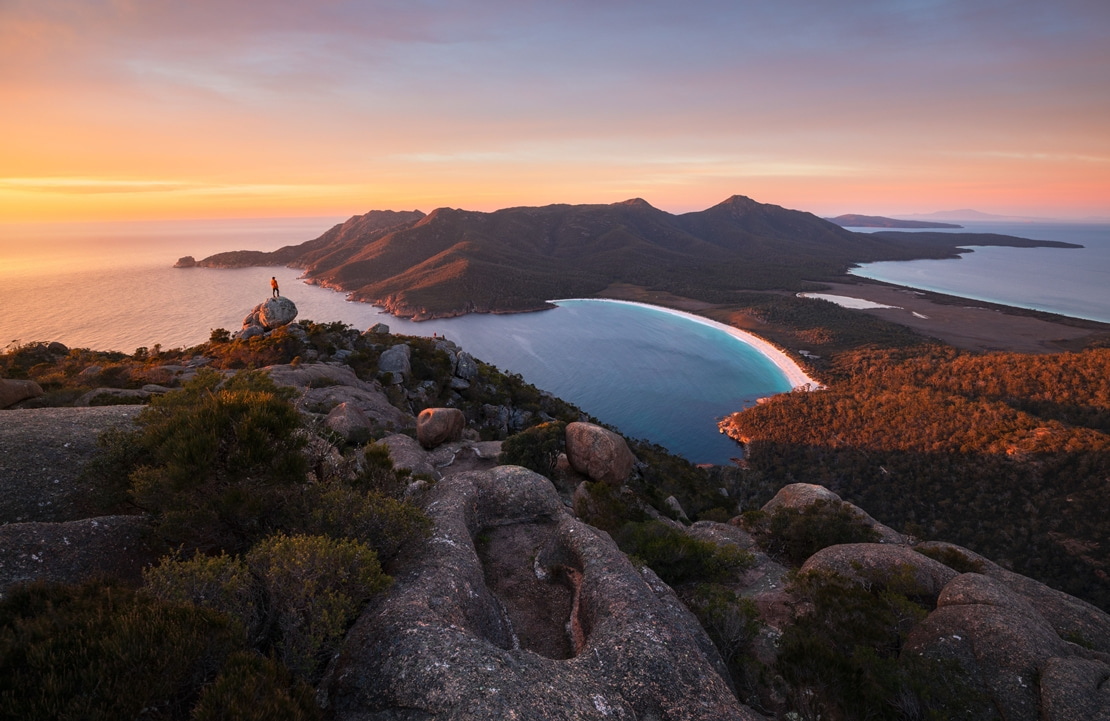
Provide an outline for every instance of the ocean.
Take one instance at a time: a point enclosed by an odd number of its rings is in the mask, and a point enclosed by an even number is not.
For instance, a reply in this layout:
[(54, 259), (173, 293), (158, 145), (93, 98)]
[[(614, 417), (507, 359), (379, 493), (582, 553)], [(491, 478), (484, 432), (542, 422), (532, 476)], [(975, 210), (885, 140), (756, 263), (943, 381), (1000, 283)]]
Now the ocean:
[(300, 320), (342, 321), (363, 329), (382, 321), (394, 332), (420, 336), (445, 335), (477, 357), (573, 403), (631, 437), (649, 439), (694, 462), (726, 463), (740, 452), (734, 441), (717, 433), (717, 419), (753, 404), (758, 398), (791, 389), (790, 384), (776, 365), (750, 346), (717, 329), (651, 308), (595, 301), (569, 301), (550, 311), (511, 315), (478, 315), (416, 323), (391, 317), (370, 305), (346, 301), (343, 294), (300, 282), (297, 270), (281, 267), (224, 270), (171, 267), (179, 256), (202, 257), (221, 250), (248, 249), (270, 250), (316, 237), (333, 223), (333, 219), (117, 224), (83, 231), (70, 227), (0, 227), (0, 345), (56, 340), (70, 346), (131, 352), (140, 347), (187, 347), (206, 341), (214, 328), (238, 329), (250, 309), (270, 296), (269, 276), (277, 277), (283, 293), (297, 304)]
[[(383, 321), (395, 332), (421, 336), (446, 335), (474, 355), (567, 400), (632, 437), (645, 438), (695, 462), (725, 463), (740, 450), (733, 441), (717, 433), (717, 419), (791, 386), (770, 360), (725, 332), (648, 308), (590, 301), (565, 302), (556, 310), (514, 315), (475, 315), (418, 323), (393, 318), (368, 305), (346, 301), (343, 294), (301, 283), (298, 270), (281, 267), (224, 270), (171, 267), (178, 257), (239, 249), (271, 250), (312, 239), (343, 218), (190, 221), (72, 225), (0, 225), (0, 348), (10, 343), (57, 340), (70, 346), (130, 352), (141, 346), (186, 347), (205, 342), (214, 328), (238, 329), (249, 310), (270, 295), (269, 278), (276, 275), (284, 294), (298, 305), (300, 320), (342, 321), (363, 329)], [(1049, 226), (1021, 232), (995, 225), (981, 230), (1084, 243), (1085, 250), (983, 248), (959, 260), (872, 264), (855, 272), (902, 284), (1110, 322), (1110, 226)], [(927, 280), (919, 280), (915, 266), (928, 264)], [(958, 280), (968, 267), (976, 267), (962, 286)]]
[[(927, 291), (1110, 323), (1110, 224), (1058, 223), (1036, 222), (1010, 223), (960, 221), (964, 229), (935, 231), (956, 233), (963, 232), (996, 233), (1033, 239), (1061, 241), (1084, 245), (1082, 249), (978, 247), (956, 259), (869, 263), (852, 270), (852, 274)], [(876, 232), (882, 228), (850, 228), (859, 232)]]

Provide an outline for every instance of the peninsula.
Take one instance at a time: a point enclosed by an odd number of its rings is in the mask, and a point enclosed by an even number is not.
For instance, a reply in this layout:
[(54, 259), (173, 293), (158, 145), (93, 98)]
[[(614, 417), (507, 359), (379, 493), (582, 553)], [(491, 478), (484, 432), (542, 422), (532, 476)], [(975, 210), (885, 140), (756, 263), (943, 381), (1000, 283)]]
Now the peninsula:
[(960, 225), (933, 221), (920, 221), (896, 219), (879, 216), (872, 216), (856, 214), (847, 214), (826, 219), (842, 227), (875, 227), (913, 229), (959, 229), (964, 227)]
[(490, 213), (442, 208), (425, 215), (419, 211), (374, 211), (354, 217), (310, 241), (271, 252), (243, 251), (215, 254), (196, 263), (211, 268), (281, 265), (303, 269), (305, 281), (346, 292), (351, 299), (379, 305), (395, 315), (420, 320), (479, 312), (520, 312), (549, 308), (548, 298), (597, 297), (614, 284), (641, 286), (711, 303), (731, 302), (742, 291), (820, 291), (828, 281), (844, 280), (850, 267), (865, 262), (957, 257), (964, 245), (1079, 247), (1070, 244), (997, 235), (894, 233), (854, 233), (810, 213), (760, 203), (738, 194), (704, 211), (676, 215), (657, 209), (640, 198), (607, 205), (558, 205), (510, 208)]

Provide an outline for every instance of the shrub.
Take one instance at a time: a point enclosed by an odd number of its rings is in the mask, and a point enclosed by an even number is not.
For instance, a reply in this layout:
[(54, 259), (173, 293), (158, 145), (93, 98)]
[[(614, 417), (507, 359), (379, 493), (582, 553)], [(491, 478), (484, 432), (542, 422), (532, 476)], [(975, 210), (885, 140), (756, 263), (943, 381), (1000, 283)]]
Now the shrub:
[(982, 562), (971, 558), (954, 547), (930, 548), (914, 547), (915, 551), (933, 559), (961, 573), (982, 573), (984, 565)]
[(800, 509), (782, 506), (776, 509), (770, 516), (765, 527), (761, 538), (767, 551), (795, 565), (800, 565), (817, 551), (830, 546), (848, 543), (877, 542), (881, 536), (858, 516), (849, 504), (831, 500), (819, 500)]
[(391, 457), (389, 447), (383, 443), (369, 443), (364, 448), (363, 455), (364, 463), (362, 471), (349, 483), (352, 487), (365, 490), (375, 491), (389, 497), (398, 498), (402, 496), (408, 484), (407, 471), (403, 473), (396, 471)]
[(345, 538), (364, 543), (376, 551), (381, 562), (389, 562), (408, 542), (426, 537), (431, 527), (431, 520), (416, 506), (374, 491), (367, 492), (352, 488), (337, 485), (322, 493), (310, 515), (306, 530), (336, 538)]
[(89, 583), (79, 586), (35, 584), (18, 588), (0, 603), (0, 717), (27, 719), (71, 719), (75, 720), (136, 718), (144, 713), (163, 718), (184, 718), (202, 686), (213, 679), (227, 655), (242, 648), (241, 636), (230, 619), (209, 609), (166, 603), (117, 586)]
[(224, 613), (241, 624), (245, 635), (252, 643), (260, 640), (263, 624), (260, 589), (245, 563), (240, 559), (223, 553), (214, 557), (206, 557), (198, 553), (190, 560), (182, 560), (173, 556), (164, 557), (158, 565), (147, 568), (143, 573), (145, 591), (156, 598), (173, 603), (190, 603)]
[(717, 584), (701, 583), (683, 595), (682, 599), (689, 609), (694, 613), (726, 663), (735, 685), (744, 689), (750, 689), (756, 684), (758, 663), (751, 652), (751, 646), (761, 627), (759, 610), (751, 599), (741, 597), (726, 587)]
[[(829, 572), (812, 572), (797, 576), (789, 590), (810, 610), (783, 631), (776, 668), (793, 688), (787, 702), (796, 710), (806, 710), (823, 718), (861, 718), (894, 719), (909, 717), (930, 719), (993, 718), (989, 702), (981, 693), (968, 685), (957, 666), (922, 657), (899, 660), (903, 642), (910, 629), (927, 615), (925, 610), (899, 591), (908, 584), (896, 574), (888, 578), (874, 578), (872, 583), (861, 584)], [(917, 709), (913, 714), (903, 714), (905, 709)]]
[(730, 573), (751, 567), (754, 563), (754, 556), (734, 546), (721, 546), (694, 538), (660, 521), (625, 524), (617, 535), (617, 543), (623, 551), (640, 559), (671, 586), (694, 581), (716, 581), (724, 579)]
[(565, 436), (566, 422), (554, 421), (535, 426), (507, 438), (502, 445), (500, 463), (522, 466), (550, 478), (554, 473), (558, 456), (565, 450)]
[(180, 543), (206, 550), (240, 550), (279, 527), (286, 507), (304, 480), (308, 465), (299, 451), (305, 441), (296, 433), (301, 419), (289, 399), (289, 389), (279, 389), (266, 375), (253, 372), (237, 374), (225, 381), (217, 372), (203, 371), (182, 390), (157, 398), (139, 415), (135, 441), (145, 463), (130, 473), (132, 497), (137, 505), (156, 514), (162, 535), (175, 544)]
[(278, 534), (256, 545), (246, 556), (247, 565), (263, 580), (278, 631), (275, 647), (281, 660), (292, 670), (307, 679), (313, 679), (320, 665), (334, 650), (366, 600), (374, 593), (385, 589), (393, 581), (381, 569), (375, 552), (363, 544), (347, 540), (339, 541), (322, 536), (289, 536)]
[(295, 678), (280, 663), (251, 652), (240, 652), (230, 656), (214, 682), (205, 688), (191, 716), (191, 721), (271, 721), (278, 718), (284, 721), (313, 721), (322, 717), (315, 702), (313, 689), (303, 681)]

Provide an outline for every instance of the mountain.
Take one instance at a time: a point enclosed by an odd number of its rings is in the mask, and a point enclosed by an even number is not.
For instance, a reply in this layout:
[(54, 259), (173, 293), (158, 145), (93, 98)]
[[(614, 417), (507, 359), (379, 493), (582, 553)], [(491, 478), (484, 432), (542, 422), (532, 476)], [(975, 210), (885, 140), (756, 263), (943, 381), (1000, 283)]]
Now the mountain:
[(959, 225), (939, 222), (905, 220), (895, 219), (879, 216), (871, 216), (855, 214), (846, 214), (826, 219), (842, 227), (879, 227), (888, 228), (927, 229), (932, 228), (955, 229), (964, 227)]
[(352, 299), (374, 303), (397, 315), (422, 319), (476, 312), (519, 312), (546, 308), (548, 299), (596, 295), (615, 282), (661, 289), (689, 297), (713, 300), (739, 290), (811, 290), (820, 287), (816, 282), (841, 276), (856, 263), (883, 260), (955, 257), (958, 246), (952, 242), (854, 233), (812, 214), (735, 196), (706, 210), (678, 215), (659, 210), (640, 198), (607, 205), (557, 205), (509, 208), (487, 213), (442, 207), (430, 213), (377, 211), (353, 217), (311, 241), (272, 252), (239, 251), (214, 255), (197, 262), (203, 267), (242, 267), (248, 265), (286, 265), (303, 269), (306, 281), (347, 292)]

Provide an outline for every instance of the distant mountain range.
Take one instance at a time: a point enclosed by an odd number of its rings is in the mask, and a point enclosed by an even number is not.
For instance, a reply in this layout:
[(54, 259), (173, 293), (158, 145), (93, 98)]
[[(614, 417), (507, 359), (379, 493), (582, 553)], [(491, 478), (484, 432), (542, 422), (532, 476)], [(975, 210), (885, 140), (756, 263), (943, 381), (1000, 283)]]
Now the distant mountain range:
[[(841, 277), (855, 264), (872, 261), (954, 257), (964, 234), (854, 233), (809, 213), (760, 203), (738, 195), (706, 210), (674, 216), (639, 199), (606, 205), (558, 205), (510, 208), (488, 213), (442, 207), (426, 215), (418, 211), (372, 211), (335, 226), (314, 240), (270, 252), (238, 251), (214, 255), (197, 262), (206, 268), (281, 265), (302, 268), (308, 282), (348, 292), (353, 300), (372, 302), (399, 316), (423, 319), (475, 312), (512, 312), (544, 309), (548, 299), (595, 296), (613, 283), (629, 283), (714, 302), (726, 302), (741, 290), (816, 290), (822, 281)], [(977, 238), (975, 244), (1016, 245), (1049, 243), (999, 236)]]
[(930, 221), (903, 220), (877, 216), (871, 216), (855, 214), (848, 214), (826, 219), (842, 227), (878, 227), (889, 228), (922, 229), (934, 228), (939, 229), (958, 229), (964, 227), (960, 225)]

